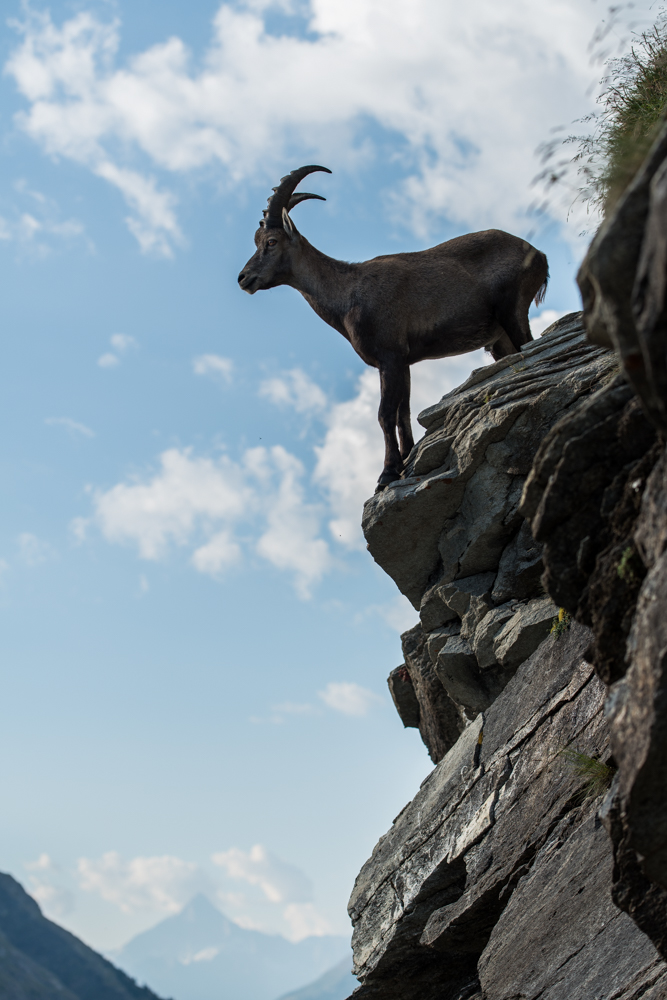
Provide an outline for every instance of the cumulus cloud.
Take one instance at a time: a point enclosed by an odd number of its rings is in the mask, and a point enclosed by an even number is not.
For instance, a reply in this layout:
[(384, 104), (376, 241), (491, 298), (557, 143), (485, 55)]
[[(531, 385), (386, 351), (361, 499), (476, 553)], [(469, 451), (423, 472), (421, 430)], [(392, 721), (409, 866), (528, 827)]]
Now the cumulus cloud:
[(117, 350), (119, 353), (123, 353), (132, 348), (137, 348), (138, 344), (136, 340), (133, 336), (121, 333), (115, 333), (110, 338), (110, 342), (113, 348)]
[[(279, 445), (270, 451), (271, 460), (280, 477), (278, 485), (266, 514), (267, 527), (256, 543), (258, 553), (278, 568), (294, 572), (298, 592), (303, 599), (309, 596), (313, 585), (319, 581), (331, 564), (328, 545), (319, 535), (321, 510), (318, 506), (305, 501), (303, 483), (304, 467), (300, 461)], [(266, 481), (269, 477), (269, 453), (256, 448), (257, 460), (253, 469), (262, 473), (261, 477)]]
[(230, 183), (256, 176), (270, 180), (297, 148), (310, 159), (354, 170), (377, 154), (368, 121), (392, 135), (396, 161), (404, 176), (387, 200), (388, 211), (416, 232), (426, 233), (441, 216), (468, 227), (525, 228), (531, 180), (536, 172), (534, 151), (551, 126), (570, 122), (589, 110), (587, 91), (596, 74), (589, 61), (588, 44), (600, 14), (596, 5), (566, 0), (457, 3), (453, 0), (312, 0), (305, 9), (308, 35), (272, 34), (266, 25), (271, 2), (251, 0), (244, 5), (221, 4), (213, 20), (211, 40), (197, 63), (178, 36), (118, 61), (119, 25), (84, 11), (57, 25), (47, 13), (28, 12), (19, 30), (23, 36), (5, 66), (27, 104), (17, 123), (46, 153), (80, 162), (120, 191), (133, 212), (127, 221), (143, 252), (167, 256), (183, 239), (176, 216), (176, 197), (150, 174), (138, 172), (130, 163), (140, 154), (155, 170), (183, 174), (214, 164), (225, 169)]
[(382, 702), (381, 698), (373, 692), (353, 682), (331, 682), (318, 695), (329, 708), (350, 716), (366, 716), (373, 704)]
[(160, 470), (145, 482), (120, 483), (105, 492), (98, 492), (95, 497), (96, 519), (105, 537), (111, 542), (134, 542), (144, 559), (157, 559), (164, 555), (170, 542), (181, 546), (191, 538), (200, 520), (208, 523), (240, 517), (255, 498), (244, 482), (242, 469), (225, 455), (216, 460), (194, 457), (190, 449), (173, 449), (166, 450), (160, 457)]
[(41, 871), (43, 872), (56, 870), (57, 866), (53, 862), (48, 853), (42, 852), (35, 861), (25, 863), (24, 866), (28, 871)]
[(312, 901), (312, 884), (305, 874), (299, 869), (283, 861), (269, 852), (261, 844), (256, 844), (248, 852), (235, 848), (213, 854), (212, 862), (223, 869), (230, 878), (259, 887), (267, 900), (272, 903), (303, 904)]
[(212, 882), (196, 864), (169, 855), (148, 857), (138, 857), (125, 861), (118, 852), (109, 851), (96, 860), (83, 857), (78, 860), (77, 869), (79, 886), (82, 890), (99, 894), (103, 899), (116, 905), (126, 914), (148, 909), (170, 915), (177, 912), (197, 893), (213, 891)]
[(74, 894), (67, 888), (40, 881), (34, 878), (30, 878), (30, 894), (37, 902), (47, 917), (58, 919), (67, 916), (74, 910), (75, 904)]
[(97, 362), (100, 367), (107, 368), (115, 367), (120, 363), (120, 359), (119, 355), (126, 353), (129, 349), (138, 347), (138, 343), (134, 337), (120, 333), (115, 333), (110, 338), (110, 342), (116, 353), (106, 352), (99, 357)]
[(213, 376), (226, 383), (230, 383), (234, 366), (232, 360), (215, 354), (204, 354), (193, 359), (193, 370), (195, 374)]
[(110, 352), (106, 352), (99, 357), (97, 364), (103, 368), (109, 368), (117, 366), (120, 362), (117, 356)]
[(47, 256), (53, 248), (53, 241), (49, 237), (55, 237), (59, 240), (70, 241), (85, 235), (85, 228), (78, 220), (72, 219), (61, 221), (45, 213), (41, 213), (41, 217), (37, 218), (32, 212), (18, 212), (14, 218), (8, 219), (0, 215), (0, 241), (13, 241), (25, 250), (39, 258)]
[[(331, 564), (328, 544), (319, 536), (322, 511), (305, 499), (303, 463), (279, 445), (269, 449), (259, 447), (247, 450), (239, 463), (224, 455), (216, 459), (194, 456), (191, 449), (169, 449), (160, 456), (160, 468), (150, 477), (122, 483), (94, 494), (94, 519), (108, 542), (136, 544), (141, 558), (154, 560), (164, 557), (172, 546), (191, 546), (191, 563), (197, 571), (216, 576), (240, 559), (243, 542), (275, 567), (292, 573), (299, 596), (306, 597)], [(88, 524), (77, 518), (71, 528), (81, 541)]]
[(95, 437), (95, 432), (87, 426), (68, 417), (50, 417), (45, 419), (45, 424), (51, 426), (63, 426), (74, 435), (79, 435), (90, 438)]
[(269, 400), (277, 405), (292, 408), (298, 413), (314, 413), (323, 411), (327, 404), (327, 398), (320, 386), (315, 383), (302, 369), (296, 368), (265, 380), (260, 384), (259, 395)]
[(313, 903), (291, 903), (284, 909), (283, 914), (286, 925), (285, 936), (294, 942), (299, 941), (310, 936), (320, 936), (331, 934), (333, 930), (329, 921), (317, 911)]

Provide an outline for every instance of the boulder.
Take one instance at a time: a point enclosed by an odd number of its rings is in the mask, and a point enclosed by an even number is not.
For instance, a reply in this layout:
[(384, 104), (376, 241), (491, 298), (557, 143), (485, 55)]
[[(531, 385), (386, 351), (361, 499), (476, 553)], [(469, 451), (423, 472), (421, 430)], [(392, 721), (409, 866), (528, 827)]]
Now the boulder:
[(419, 728), (420, 712), (419, 704), (408, 668), (403, 664), (392, 671), (388, 678), (388, 685), (392, 699), (401, 720), (405, 728)]
[[(444, 396), (439, 403), (418, 415), (427, 433), (415, 446), (406, 466), (404, 477), (378, 493), (365, 504), (362, 524), (371, 554), (418, 610), (427, 591), (437, 583), (443, 585), (482, 573), (496, 573), (503, 561), (503, 576), (498, 599), (502, 604), (512, 574), (524, 575), (522, 598), (535, 596), (536, 575), (525, 562), (536, 566), (535, 554), (528, 554), (525, 534), (502, 562), (505, 549), (513, 544), (522, 523), (518, 510), (523, 485), (540, 442), (552, 425), (611, 375), (617, 362), (609, 351), (586, 342), (580, 314), (574, 313), (558, 321), (539, 339), (524, 346), (522, 352), (475, 371), (463, 385)], [(426, 618), (426, 627), (438, 627), (437, 619)]]
[(505, 624), (516, 614), (516, 601), (511, 601), (489, 611), (479, 623), (476, 628), (472, 637), (471, 642), (479, 667), (484, 670), (495, 665), (497, 661), (494, 645), (494, 640)]
[(548, 596), (532, 600), (519, 607), (493, 639), (493, 650), (497, 661), (505, 668), (516, 667), (530, 656), (550, 632), (555, 618), (558, 614), (558, 608)]
[(495, 579), (495, 574), (491, 572), (475, 575), (444, 584), (439, 583), (438, 590), (443, 600), (456, 616), (463, 618), (469, 608), (471, 598), (477, 596), (482, 597), (489, 594)]
[(424, 594), (420, 606), (420, 621), (425, 632), (430, 632), (456, 619), (457, 615), (443, 600), (439, 585), (434, 585)]
[(469, 719), (473, 719), (490, 704), (489, 694), (482, 680), (475, 655), (466, 639), (460, 635), (449, 637), (437, 656), (435, 671), (452, 701), (460, 707)]
[(437, 763), (457, 741), (468, 720), (449, 696), (435, 672), (427, 644), (427, 636), (423, 631), (421, 625), (417, 625), (401, 636), (403, 654), (405, 658), (404, 666), (409, 677), (419, 709), (418, 716), (418, 728), (423, 741), (433, 762)]
[(427, 641), (427, 648), (431, 662), (435, 664), (440, 651), (450, 637), (460, 634), (461, 624), (458, 622), (444, 626), (428, 634)]

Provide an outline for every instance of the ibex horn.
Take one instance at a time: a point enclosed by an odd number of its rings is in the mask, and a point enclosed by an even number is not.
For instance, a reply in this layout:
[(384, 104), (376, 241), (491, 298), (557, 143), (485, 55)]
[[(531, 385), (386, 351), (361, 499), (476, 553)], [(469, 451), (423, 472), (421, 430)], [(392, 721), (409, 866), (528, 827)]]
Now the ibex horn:
[(274, 194), (268, 198), (267, 207), (263, 212), (264, 218), (261, 224), (268, 228), (283, 228), (283, 222), (282, 215), (283, 209), (289, 210), (300, 202), (312, 198), (324, 200), (321, 196), (303, 193), (294, 195), (294, 191), (299, 182), (310, 173), (318, 171), (332, 173), (329, 169), (321, 166), (309, 165), (294, 170), (282, 178), (278, 186), (273, 188)]

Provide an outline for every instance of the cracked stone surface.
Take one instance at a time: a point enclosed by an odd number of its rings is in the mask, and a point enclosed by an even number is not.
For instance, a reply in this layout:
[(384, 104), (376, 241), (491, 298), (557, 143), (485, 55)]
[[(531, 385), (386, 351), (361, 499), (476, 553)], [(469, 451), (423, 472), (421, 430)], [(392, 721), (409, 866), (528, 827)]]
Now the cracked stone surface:
[[(373, 997), (389, 1000), (461, 1000), (465, 997), (487, 1000), (546, 997), (556, 1000), (644, 996), (638, 989), (667, 990), (667, 968), (649, 939), (611, 902), (612, 845), (596, 813), (601, 801), (587, 798), (583, 782), (561, 751), (570, 745), (591, 756), (609, 757), (608, 736), (603, 711), (605, 688), (583, 656), (592, 636), (577, 622), (559, 638), (550, 634), (521, 666), (485, 714), (479, 714), (427, 778), (414, 800), (403, 810), (359, 873), (350, 902), (355, 969), (362, 982), (355, 1000)], [(623, 961), (613, 961), (619, 939), (623, 940)], [(601, 936), (603, 923), (611, 932)]]
[[(536, 596), (530, 588), (537, 583), (539, 552), (534, 543), (527, 550), (525, 532), (520, 550), (503, 555), (516, 538), (523, 522), (517, 513), (523, 485), (540, 442), (549, 428), (573, 406), (596, 389), (616, 368), (615, 356), (609, 351), (586, 342), (580, 313), (571, 314), (556, 323), (539, 339), (525, 346), (522, 352), (475, 371), (463, 385), (444, 396), (438, 404), (422, 412), (418, 419), (427, 431), (410, 456), (403, 479), (392, 484), (365, 503), (362, 524), (370, 553), (418, 610), (428, 587), (488, 572), (496, 573), (503, 562), (498, 604), (510, 596)], [(522, 585), (515, 577), (523, 577), (524, 593), (519, 594)]]

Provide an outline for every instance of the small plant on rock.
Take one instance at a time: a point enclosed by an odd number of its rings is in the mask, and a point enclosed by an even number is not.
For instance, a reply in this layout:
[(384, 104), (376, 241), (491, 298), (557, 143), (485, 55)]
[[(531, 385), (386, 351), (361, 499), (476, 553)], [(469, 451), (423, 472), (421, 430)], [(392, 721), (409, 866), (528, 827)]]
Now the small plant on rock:
[(620, 579), (627, 583), (633, 583), (636, 579), (636, 575), (631, 565), (635, 550), (633, 546), (629, 545), (624, 550), (617, 567), (617, 574)]
[(574, 160), (585, 183), (580, 192), (588, 203), (607, 212), (614, 205), (637, 171), (664, 121), (667, 102), (667, 21), (662, 14), (652, 28), (636, 36), (630, 52), (622, 58), (609, 60), (606, 87), (599, 100), (601, 112), (583, 120), (595, 123), (594, 131), (588, 136), (570, 137), (568, 141), (579, 145), (579, 150)]
[(554, 618), (550, 632), (558, 638), (571, 627), (571, 615), (565, 610), (567, 609), (561, 607), (559, 610), (558, 615)]
[(613, 765), (605, 763), (597, 757), (587, 755), (573, 748), (566, 748), (561, 751), (560, 755), (571, 765), (572, 769), (577, 777), (584, 779), (584, 797), (597, 797), (605, 793), (611, 785), (616, 769)]

